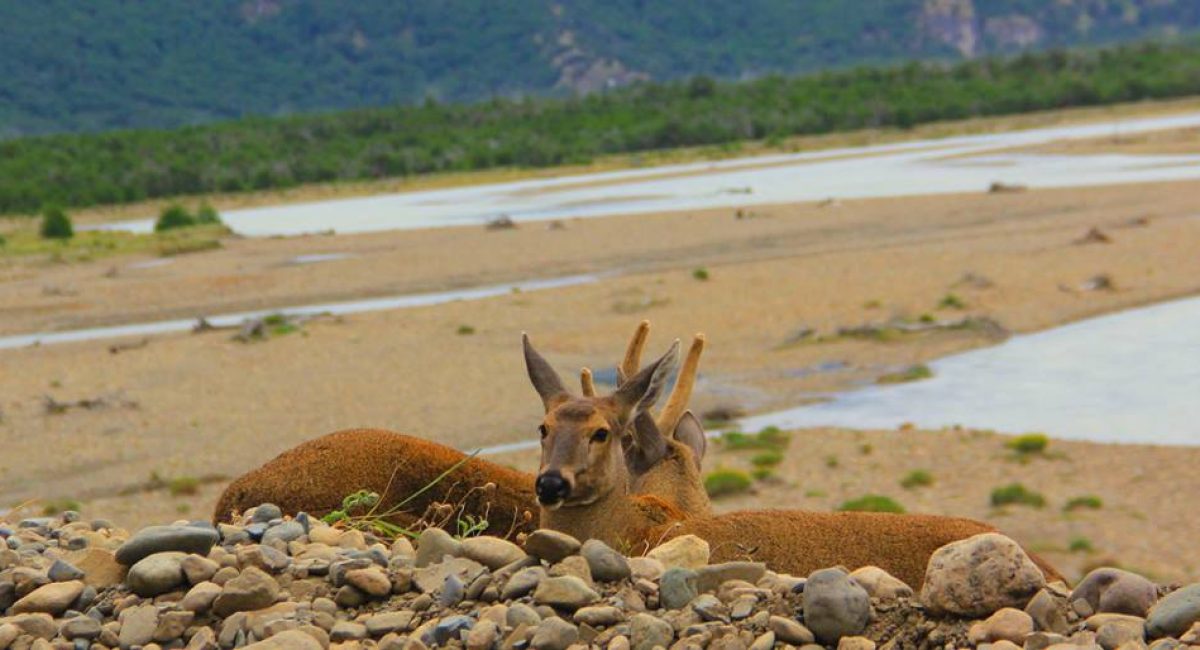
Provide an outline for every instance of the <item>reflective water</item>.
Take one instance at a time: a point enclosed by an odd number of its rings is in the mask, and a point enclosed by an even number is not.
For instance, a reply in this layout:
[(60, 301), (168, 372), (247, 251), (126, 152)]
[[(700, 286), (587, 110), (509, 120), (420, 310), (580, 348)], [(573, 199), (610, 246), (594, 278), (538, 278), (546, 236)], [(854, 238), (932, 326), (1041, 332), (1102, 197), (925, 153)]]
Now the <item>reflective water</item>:
[[(669, 166), (457, 188), (228, 211), (222, 217), (235, 231), (248, 236), (290, 235), (331, 230), (343, 233), (481, 224), (503, 213), (518, 221), (543, 220), (821, 200), (829, 197), (856, 198), (981, 191), (994, 181), (1038, 187), (1060, 187), (1200, 178), (1200, 156), (1134, 156), (1112, 155), (1066, 156), (1003, 153), (996, 150), (1064, 139), (1126, 135), (1142, 131), (1200, 126), (1200, 112), (1169, 117), (1136, 119), (933, 140)], [(150, 232), (151, 219), (108, 224), (105, 228)]]
[[(328, 314), (339, 315), (433, 305), (462, 300), (476, 300), (508, 294), (517, 291), (533, 291), (591, 283), (597, 281), (600, 276), (588, 274), (513, 283), (434, 293), (416, 294), (352, 301), (298, 306), (206, 316), (208, 322), (217, 327), (235, 326), (249, 319), (260, 318), (270, 314), (305, 315)], [(141, 336), (190, 331), (196, 325), (196, 318), (190, 318), (124, 325), (0, 337), (0, 349), (83, 341), (131, 336)]]
[(829, 402), (746, 418), (740, 423), (746, 431), (756, 431), (771, 425), (780, 427), (839, 426), (858, 428), (892, 428), (909, 421), (925, 429), (957, 424), (1009, 432), (1043, 431), (1055, 437), (1106, 442), (1200, 445), (1200, 298), (1191, 298), (1091, 319), (1037, 333), (1014, 337), (1005, 343), (948, 357), (929, 364), (935, 374), (932, 379), (906, 384), (871, 387), (838, 395)]

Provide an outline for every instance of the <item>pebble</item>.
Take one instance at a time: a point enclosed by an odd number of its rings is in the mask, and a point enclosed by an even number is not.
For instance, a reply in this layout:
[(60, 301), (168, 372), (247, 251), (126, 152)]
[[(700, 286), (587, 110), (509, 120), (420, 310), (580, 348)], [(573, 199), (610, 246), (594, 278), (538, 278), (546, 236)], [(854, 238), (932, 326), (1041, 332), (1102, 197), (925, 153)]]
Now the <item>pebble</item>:
[(293, 520), (287, 521), (276, 526), (268, 528), (262, 536), (262, 542), (266, 545), (275, 541), (280, 541), (285, 543), (297, 540), (306, 535), (306, 530), (301, 522)]
[(508, 600), (522, 597), (530, 592), (543, 580), (548, 577), (547, 572), (542, 566), (525, 568), (512, 575), (505, 584), (501, 591), (501, 599)]
[(42, 585), (18, 600), (11, 606), (10, 613), (14, 614), (37, 613), (44, 613), (56, 616), (60, 615), (68, 609), (82, 593), (85, 586), (82, 581), (75, 580), (67, 582), (59, 582)]
[(572, 619), (577, 623), (581, 623), (597, 627), (608, 627), (624, 620), (624, 616), (621, 610), (616, 607), (606, 605), (582, 607), (575, 612)]
[(243, 650), (323, 650), (322, 644), (313, 636), (303, 631), (297, 630), (291, 630), (282, 632), (262, 641), (243, 646)]
[(1023, 611), (1012, 608), (1002, 608), (985, 620), (972, 625), (968, 633), (968, 640), (975, 644), (984, 643), (992, 643), (998, 641), (1008, 641), (1013, 643), (1022, 644), (1025, 638), (1034, 631), (1034, 622), (1031, 616)]
[(550, 577), (543, 580), (536, 587), (533, 597), (535, 603), (564, 609), (573, 610), (598, 601), (601, 596), (580, 579), (574, 576), (563, 576), (561, 577)]
[(1200, 619), (1200, 583), (1195, 583), (1184, 587), (1162, 598), (1148, 613), (1146, 623), (1146, 634), (1152, 638), (1181, 635)]
[(538, 624), (529, 645), (536, 650), (565, 650), (579, 638), (579, 631), (575, 626), (557, 617), (552, 617), (544, 620)]
[(384, 598), (390, 595), (392, 590), (391, 581), (383, 570), (376, 566), (372, 566), (367, 568), (357, 569), (346, 572), (345, 577), (346, 583), (356, 588), (368, 596), (374, 598)]
[(945, 545), (936, 551), (930, 559), (920, 597), (922, 603), (934, 613), (949, 613), (967, 617), (987, 616), (1005, 607), (1023, 608), (1046, 583), (1043, 574), (1016, 542), (998, 533), (985, 533)]
[(1143, 577), (1128, 571), (1115, 568), (1099, 568), (1090, 572), (1076, 586), (1070, 596), (1070, 601), (1085, 600), (1094, 612), (1099, 613), (1107, 612), (1127, 614), (1144, 617), (1157, 600), (1157, 589), (1153, 583)]
[(210, 550), (220, 539), (216, 529), (209, 527), (199, 527), (187, 525), (168, 525), (166, 526), (152, 526), (142, 529), (118, 548), (115, 554), (116, 560), (125, 566), (131, 566), (142, 559), (155, 553), (173, 551), (185, 553), (193, 553), (203, 556), (207, 555)]
[(524, 558), (526, 554), (519, 546), (506, 540), (494, 537), (480, 536), (466, 539), (461, 542), (461, 549), (462, 555), (481, 564), (490, 569), (495, 570)]
[(437, 528), (428, 528), (421, 533), (418, 539), (415, 561), (415, 567), (426, 567), (432, 564), (440, 563), (445, 556), (459, 557), (462, 552), (462, 545), (447, 532)]
[(710, 557), (710, 547), (708, 542), (694, 535), (689, 534), (674, 538), (649, 551), (645, 556), (659, 561), (667, 568), (676, 567), (695, 569), (707, 565)]
[(212, 612), (223, 617), (236, 612), (260, 609), (271, 605), (279, 592), (279, 586), (274, 578), (255, 567), (247, 567), (239, 576), (225, 583), (213, 602)]
[(777, 641), (799, 646), (815, 643), (815, 635), (804, 625), (792, 619), (779, 616), (771, 616), (768, 621), (768, 626)]
[(524, 543), (525, 552), (538, 559), (543, 560), (550, 564), (556, 563), (567, 557), (579, 553), (581, 549), (581, 544), (579, 540), (565, 533), (547, 529), (539, 529), (529, 534)]
[(687, 606), (698, 595), (697, 582), (697, 573), (690, 569), (674, 567), (666, 570), (661, 577), (659, 584), (659, 600), (662, 607), (669, 610), (680, 609)]
[(123, 611), (119, 618), (120, 624), (119, 642), (122, 648), (130, 648), (134, 646), (144, 646), (152, 640), (158, 625), (158, 611), (153, 605), (142, 605), (129, 608)]
[(864, 631), (871, 617), (871, 602), (866, 590), (848, 576), (847, 572), (839, 568), (817, 570), (809, 575), (805, 583), (803, 605), (805, 625), (815, 634), (816, 638), (827, 644), (832, 644), (844, 636), (856, 636)]
[(632, 573), (629, 561), (622, 555), (600, 540), (591, 539), (582, 545), (580, 553), (586, 561), (593, 579), (602, 582), (617, 582), (631, 577)]
[(56, 559), (51, 565), (47, 572), (49, 579), (54, 582), (63, 582), (77, 580), (82, 580), (85, 576), (84, 572), (77, 567), (61, 559)]
[(663, 620), (649, 614), (639, 613), (632, 617), (630, 624), (630, 646), (632, 650), (652, 650), (657, 647), (669, 648), (674, 637), (674, 630), (670, 624)]
[(184, 584), (186, 578), (182, 569), (182, 562), (186, 555), (179, 552), (163, 552), (150, 555), (136, 562), (129, 570), (125, 582), (135, 594), (145, 597), (152, 597), (171, 591)]
[(866, 566), (857, 569), (850, 573), (850, 577), (866, 590), (870, 597), (886, 600), (893, 600), (899, 598), (911, 598), (914, 594), (913, 589), (908, 585), (879, 567), (871, 566)]
[(766, 573), (766, 565), (759, 562), (735, 561), (701, 567), (696, 569), (697, 579), (697, 589), (702, 592), (707, 591), (715, 591), (723, 584), (732, 580), (738, 580), (753, 584), (758, 582)]
[(1069, 630), (1069, 624), (1067, 618), (1067, 605), (1063, 599), (1057, 598), (1046, 589), (1041, 589), (1025, 607), (1025, 612), (1030, 615), (1035, 625), (1035, 629), (1061, 634), (1066, 634)]

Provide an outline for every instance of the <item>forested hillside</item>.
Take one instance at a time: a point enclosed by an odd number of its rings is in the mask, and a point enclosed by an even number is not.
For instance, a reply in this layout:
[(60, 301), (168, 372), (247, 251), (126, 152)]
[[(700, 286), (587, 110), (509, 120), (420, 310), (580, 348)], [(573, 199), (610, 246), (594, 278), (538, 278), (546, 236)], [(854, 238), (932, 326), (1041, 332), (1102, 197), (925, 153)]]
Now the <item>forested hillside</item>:
[(231, 0), (130, 2), (125, 0), (41, 0), (0, 2), (0, 139), (41, 133), (197, 124), (252, 115), (280, 115), (424, 101), (458, 102), (532, 94), (564, 97), (643, 80), (665, 81), (701, 74), (729, 80), (919, 59), (963, 60), (993, 54), (1151, 38), (1168, 39), (1200, 29), (1200, 2), (1193, 0), (660, 0), (436, 0)]
[(886, 68), (864, 68), (792, 78), (773, 76), (740, 83), (716, 82), (707, 77), (668, 83), (644, 83), (609, 92), (559, 99), (490, 100), (474, 104), (426, 104), (283, 118), (255, 118), (174, 130), (132, 130), (97, 134), (30, 137), (0, 142), (0, 213), (36, 210), (46, 202), (78, 206), (187, 194), (288, 187), (304, 183), (363, 179), (508, 166), (534, 167), (587, 161), (599, 155), (692, 145), (705, 145), (884, 126), (906, 127), (930, 121), (1200, 94), (1200, 41), (1170, 46), (1142, 45), (1083, 52), (1060, 52), (970, 61), (954, 65), (916, 64)]

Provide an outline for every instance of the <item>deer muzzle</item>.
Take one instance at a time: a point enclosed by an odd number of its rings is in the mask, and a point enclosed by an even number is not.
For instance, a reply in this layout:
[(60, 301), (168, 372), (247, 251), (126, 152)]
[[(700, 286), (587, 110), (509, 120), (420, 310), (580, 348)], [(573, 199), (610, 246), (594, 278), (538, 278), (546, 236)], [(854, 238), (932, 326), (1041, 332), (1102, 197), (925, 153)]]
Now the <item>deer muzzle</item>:
[(559, 505), (569, 496), (571, 489), (570, 484), (558, 470), (549, 470), (536, 477), (535, 489), (539, 502), (545, 506), (554, 506)]

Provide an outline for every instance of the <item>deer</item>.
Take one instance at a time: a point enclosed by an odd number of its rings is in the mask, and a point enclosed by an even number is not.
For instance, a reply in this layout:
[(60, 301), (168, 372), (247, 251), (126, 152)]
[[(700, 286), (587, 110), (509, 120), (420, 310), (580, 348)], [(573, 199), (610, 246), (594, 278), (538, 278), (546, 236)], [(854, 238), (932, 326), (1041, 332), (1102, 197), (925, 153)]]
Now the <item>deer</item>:
[[(346, 496), (363, 489), (380, 494), (377, 512), (384, 512), (405, 501), (403, 511), (391, 514), (388, 519), (402, 527), (415, 527), (434, 504), (455, 504), (461, 513), (488, 522), (484, 534), (511, 538), (536, 529), (535, 476), (468, 455), (439, 443), (382, 429), (360, 428), (334, 432), (300, 444), (231, 482), (219, 498), (213, 513), (214, 524), (226, 521), (248, 508), (270, 502), (292, 515), (302, 511), (318, 516), (339, 509)], [(664, 410), (657, 420), (645, 420), (640, 427), (654, 433), (639, 444), (637, 436), (625, 436), (630, 473), (643, 486), (690, 513), (708, 514), (710, 506), (698, 476), (706, 440), (698, 420), (686, 410), (704, 343), (704, 335), (696, 335), (686, 364), (669, 398), (673, 411)], [(644, 320), (637, 328), (618, 370), (619, 378), (635, 373), (650, 325)], [(675, 431), (673, 439), (664, 441), (660, 430)], [(439, 482), (437, 477), (457, 465), (456, 469)], [(590, 370), (584, 369), (581, 374), (590, 378)]]
[[(637, 435), (646, 438), (657, 434), (645, 412), (654, 404), (679, 354), (677, 341), (667, 353), (620, 384), (611, 395), (571, 395), (549, 363), (533, 347), (527, 335), (522, 338), (528, 378), (544, 404), (544, 416), (540, 425), (541, 455), (536, 485), (540, 526), (564, 532), (580, 539), (596, 538), (616, 548), (646, 550), (672, 538), (691, 533), (709, 542), (713, 561), (751, 560), (764, 562), (772, 570), (801, 576), (829, 566), (877, 566), (918, 589), (922, 584), (930, 555), (946, 544), (997, 529), (987, 524), (963, 518), (930, 515), (851, 512), (828, 513), (793, 510), (760, 510), (690, 517), (669, 501), (653, 494), (636, 494), (631, 490), (635, 482), (624, 459), (625, 453), (616, 435), (632, 423), (641, 423)], [(1062, 579), (1060, 574), (1044, 561), (1030, 554), (1049, 580)]]

